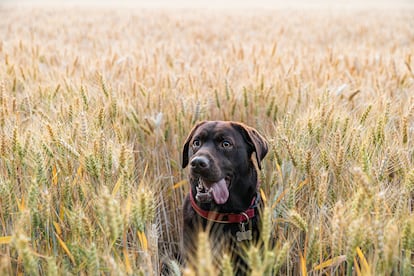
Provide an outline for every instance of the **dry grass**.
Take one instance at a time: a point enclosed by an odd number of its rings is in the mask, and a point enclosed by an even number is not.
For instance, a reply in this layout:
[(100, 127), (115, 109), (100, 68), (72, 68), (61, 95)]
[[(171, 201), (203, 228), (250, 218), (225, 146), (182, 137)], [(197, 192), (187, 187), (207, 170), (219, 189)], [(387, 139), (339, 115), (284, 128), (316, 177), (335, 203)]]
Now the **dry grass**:
[[(256, 273), (269, 274), (276, 270), (282, 273), (395, 274), (411, 275), (413, 270), (414, 228), (413, 210), (414, 180), (414, 18), (412, 10), (335, 10), (331, 11), (299, 10), (221, 12), (87, 9), (36, 9), (3, 7), (0, 11), (0, 172), (0, 274), (117, 274), (159, 274), (161, 261), (171, 260), (171, 271), (180, 274), (180, 267), (173, 259), (179, 237), (180, 206), (187, 188), (186, 173), (180, 169), (180, 151), (185, 136), (195, 122), (204, 119), (238, 120), (254, 126), (270, 140), (271, 147), (262, 172), (262, 188), (267, 196), (265, 237), (276, 236), (277, 242), (273, 249), (264, 238), (264, 246), (247, 249), (248, 261)], [(202, 274), (207, 275), (222, 269), (225, 276), (233, 274), (230, 260), (226, 256), (216, 268), (198, 267), (199, 271), (183, 270), (184, 275)], [(197, 261), (207, 263), (213, 261), (199, 253)]]

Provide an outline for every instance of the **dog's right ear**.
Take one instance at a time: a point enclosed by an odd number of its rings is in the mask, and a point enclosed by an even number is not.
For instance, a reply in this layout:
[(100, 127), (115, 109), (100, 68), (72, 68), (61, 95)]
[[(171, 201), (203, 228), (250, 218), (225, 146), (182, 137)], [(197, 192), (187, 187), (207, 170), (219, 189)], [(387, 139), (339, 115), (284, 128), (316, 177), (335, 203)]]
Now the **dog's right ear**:
[(183, 169), (188, 165), (189, 161), (189, 144), (192, 139), (195, 132), (200, 126), (206, 123), (206, 121), (202, 121), (194, 126), (193, 128), (190, 132), (184, 144), (182, 154), (182, 167)]

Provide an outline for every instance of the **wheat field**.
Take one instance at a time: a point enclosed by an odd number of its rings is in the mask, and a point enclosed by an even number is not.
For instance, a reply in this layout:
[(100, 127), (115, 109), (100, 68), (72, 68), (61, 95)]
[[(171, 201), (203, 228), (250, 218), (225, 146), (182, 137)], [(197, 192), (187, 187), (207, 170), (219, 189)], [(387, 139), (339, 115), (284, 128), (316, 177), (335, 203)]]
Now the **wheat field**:
[(236, 120), (253, 126), (268, 139), (271, 146), (260, 173), (262, 193), (266, 196), (261, 243), (246, 249), (248, 263), (254, 275), (391, 275), (413, 275), (414, 267), (414, 15), (413, 9), (306, 9), (244, 10), (160, 9), (23, 7), (3, 6), (0, 10), (0, 235), (0, 275), (158, 275), (166, 271), (173, 275), (232, 275), (233, 268), (228, 254), (216, 261), (211, 255), (207, 238), (200, 233), (200, 250), (193, 261), (199, 265), (183, 265), (177, 259), (180, 231), (181, 204), (188, 189), (185, 170), (181, 169), (181, 147), (190, 129), (199, 120)]

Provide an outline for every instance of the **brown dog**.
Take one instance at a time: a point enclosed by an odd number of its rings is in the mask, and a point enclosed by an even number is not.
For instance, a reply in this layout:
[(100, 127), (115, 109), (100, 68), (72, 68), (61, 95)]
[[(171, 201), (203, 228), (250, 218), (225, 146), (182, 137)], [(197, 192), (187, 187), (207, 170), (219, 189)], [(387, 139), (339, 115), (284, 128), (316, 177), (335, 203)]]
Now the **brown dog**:
[(194, 255), (197, 249), (197, 234), (200, 229), (208, 230), (214, 246), (221, 241), (231, 241), (229, 245), (233, 248), (239, 244), (257, 239), (259, 232), (259, 207), (261, 203), (258, 179), (256, 168), (252, 159), (253, 155), (259, 169), (261, 169), (261, 162), (268, 150), (267, 142), (256, 130), (241, 123), (226, 121), (206, 121), (198, 124), (192, 129), (184, 145), (182, 160), (182, 168), (190, 166), (189, 180), (190, 184), (190, 191), (185, 200), (183, 208), (183, 225), (182, 248), (184, 258)]

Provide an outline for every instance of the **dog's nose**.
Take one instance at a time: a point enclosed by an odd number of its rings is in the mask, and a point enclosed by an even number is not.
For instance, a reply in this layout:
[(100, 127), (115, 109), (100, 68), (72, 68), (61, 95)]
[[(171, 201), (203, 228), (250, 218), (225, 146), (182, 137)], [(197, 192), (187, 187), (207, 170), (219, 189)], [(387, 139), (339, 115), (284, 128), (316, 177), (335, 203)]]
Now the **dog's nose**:
[(209, 162), (208, 158), (207, 158), (203, 156), (197, 156), (192, 159), (190, 163), (192, 169), (199, 170), (204, 170), (209, 169)]

